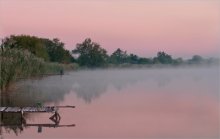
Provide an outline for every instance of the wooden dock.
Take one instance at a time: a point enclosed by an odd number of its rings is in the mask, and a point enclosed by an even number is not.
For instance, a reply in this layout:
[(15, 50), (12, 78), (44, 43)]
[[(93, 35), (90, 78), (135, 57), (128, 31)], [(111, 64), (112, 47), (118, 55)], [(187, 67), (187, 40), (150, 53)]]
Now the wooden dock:
[(24, 112), (28, 113), (27, 112), (31, 113), (36, 112), (54, 112), (56, 111), (55, 107), (51, 107), (47, 106), (49, 107), (22, 107), (24, 108), (20, 107), (0, 107), (0, 112), (7, 113), (15, 113)]
[(54, 113), (60, 108), (75, 108), (75, 106), (46, 106), (42, 107), (0, 107), (0, 112), (7, 113), (21, 113), (19, 112), (26, 113), (36, 113), (34, 112), (39, 113), (45, 112), (49, 113), (52, 112), (50, 113)]

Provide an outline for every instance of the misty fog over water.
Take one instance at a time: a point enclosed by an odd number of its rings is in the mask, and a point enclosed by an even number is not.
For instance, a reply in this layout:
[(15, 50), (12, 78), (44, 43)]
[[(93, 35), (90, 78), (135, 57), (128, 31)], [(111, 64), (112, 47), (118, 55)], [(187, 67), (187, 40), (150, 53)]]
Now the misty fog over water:
[[(68, 128), (44, 128), (42, 133), (37, 133), (35, 127), (25, 128), (17, 137), (21, 138), (38, 137), (51, 138), (49, 137), (84, 138), (88, 137), (97, 138), (138, 138), (143, 137), (156, 138), (193, 138), (197, 137), (210, 138), (219, 138), (219, 67), (171, 68), (155, 69), (151, 68), (135, 69), (116, 69), (84, 70), (66, 73), (64, 76), (50, 76), (37, 80), (32, 80), (20, 81), (14, 90), (4, 97), (4, 104), (11, 106), (34, 106), (38, 101), (46, 105), (76, 105), (76, 110), (60, 110), (60, 114), (62, 118), (61, 123), (73, 123), (77, 126)], [(48, 114), (38, 114), (29, 116), (28, 122), (48, 122)], [(4, 138), (13, 138), (17, 135), (5, 133)]]

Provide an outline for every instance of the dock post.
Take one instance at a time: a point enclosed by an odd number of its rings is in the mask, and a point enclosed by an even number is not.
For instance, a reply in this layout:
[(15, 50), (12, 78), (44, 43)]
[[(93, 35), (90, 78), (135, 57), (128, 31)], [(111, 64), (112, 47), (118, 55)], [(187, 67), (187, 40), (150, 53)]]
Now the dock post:
[(21, 110), (20, 114), (21, 116), (21, 124), (26, 123), (26, 121), (24, 117), (24, 113), (22, 109)]

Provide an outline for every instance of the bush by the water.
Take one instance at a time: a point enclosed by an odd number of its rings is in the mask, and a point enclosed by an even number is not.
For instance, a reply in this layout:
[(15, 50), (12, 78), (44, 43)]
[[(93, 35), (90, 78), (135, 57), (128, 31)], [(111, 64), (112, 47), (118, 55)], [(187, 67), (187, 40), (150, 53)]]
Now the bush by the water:
[(25, 78), (42, 75), (43, 74), (57, 74), (59, 73), (61, 69), (69, 69), (77, 67), (74, 65), (69, 65), (54, 63), (50, 63), (46, 62), (42, 59), (37, 57), (33, 54), (26, 50), (10, 49), (1, 49), (0, 52), (0, 67), (1, 71), (0, 78), (0, 84), (1, 90), (3, 90), (7, 88), (11, 82), (19, 78)]

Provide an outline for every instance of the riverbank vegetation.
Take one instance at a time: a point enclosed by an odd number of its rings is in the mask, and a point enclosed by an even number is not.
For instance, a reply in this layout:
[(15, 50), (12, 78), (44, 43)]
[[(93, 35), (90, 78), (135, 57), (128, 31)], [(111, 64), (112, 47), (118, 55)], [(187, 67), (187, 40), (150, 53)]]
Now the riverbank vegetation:
[(61, 70), (72, 70), (77, 68), (77, 65), (74, 60), (69, 51), (64, 49), (64, 44), (57, 39), (50, 40), (48, 39), (40, 38), (33, 36), (19, 35), (21, 36), (12, 36), (4, 38), (2, 41), (0, 52), (0, 64), (1, 74), (0, 83), (1, 91), (6, 90), (12, 82), (18, 79), (23, 78), (38, 77), (44, 75), (48, 75), (59, 74)]
[(125, 67), (149, 67), (168, 66), (190, 65), (213, 64), (219, 63), (219, 60), (214, 58), (204, 58), (198, 55), (194, 55), (192, 58), (184, 60), (182, 57), (174, 58), (170, 55), (163, 51), (159, 51), (155, 57), (141, 57), (135, 54), (131, 53), (130, 54), (120, 48), (116, 49), (112, 54), (108, 54), (107, 50), (101, 47), (101, 45), (93, 41), (89, 38), (86, 39), (81, 43), (76, 44), (76, 48), (71, 51), (65, 49), (65, 44), (55, 37), (55, 39), (41, 38), (35, 36), (23, 35), (10, 35), (12, 36), (6, 37), (2, 40), (0, 52), (0, 63), (1, 73), (0, 84), (1, 90), (6, 89), (10, 84), (12, 82), (20, 78), (24, 78), (37, 77), (42, 75), (59, 74), (61, 70), (72, 70), (78, 68), (78, 64), (80, 68), (111, 68), (118, 67), (116, 68)]

